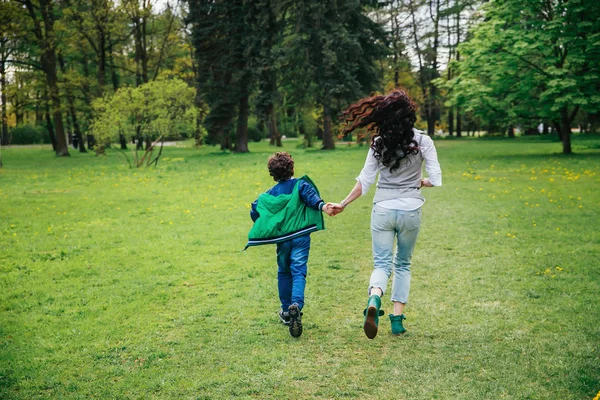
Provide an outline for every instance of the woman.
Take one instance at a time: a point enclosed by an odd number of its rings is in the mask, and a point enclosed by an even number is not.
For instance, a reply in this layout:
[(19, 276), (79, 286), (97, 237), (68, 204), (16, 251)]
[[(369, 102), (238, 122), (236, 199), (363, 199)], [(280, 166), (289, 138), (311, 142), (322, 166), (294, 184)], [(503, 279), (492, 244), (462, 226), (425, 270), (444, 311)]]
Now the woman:
[[(425, 201), (421, 193), (421, 187), (442, 186), (442, 176), (433, 140), (414, 128), (417, 106), (404, 90), (396, 90), (386, 95), (369, 97), (361, 100), (344, 111), (345, 127), (343, 133), (347, 134), (358, 128), (365, 128), (373, 134), (367, 159), (354, 187), (341, 203), (333, 206), (339, 213), (357, 198), (367, 193), (379, 173), (372, 212), (371, 223), (374, 268), (370, 279), (368, 304), (365, 310), (364, 331), (368, 338), (373, 339), (377, 334), (379, 316), (384, 315), (381, 305), (381, 298), (386, 291), (388, 281), (393, 269), (394, 273), (391, 295), (394, 311), (389, 316), (393, 335), (399, 335), (406, 331), (402, 322), (405, 318), (403, 312), (409, 296), (411, 259), (421, 223), (421, 207)], [(424, 161), (429, 178), (422, 178), (422, 165)], [(396, 252), (393, 256), (394, 242), (396, 242)]]

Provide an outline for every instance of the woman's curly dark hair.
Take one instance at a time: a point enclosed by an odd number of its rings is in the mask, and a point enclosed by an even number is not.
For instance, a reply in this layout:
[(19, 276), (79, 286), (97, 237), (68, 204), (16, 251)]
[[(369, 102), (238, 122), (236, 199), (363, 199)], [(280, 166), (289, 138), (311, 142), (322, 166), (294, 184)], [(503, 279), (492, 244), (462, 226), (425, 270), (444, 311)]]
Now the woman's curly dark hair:
[(268, 166), (269, 172), (273, 179), (278, 182), (283, 181), (290, 179), (293, 175), (294, 171), (294, 162), (291, 155), (286, 152), (278, 152), (269, 157), (268, 162)]
[(346, 125), (343, 130), (343, 134), (348, 134), (356, 129), (365, 127), (368, 131), (375, 132), (372, 138), (371, 147), (375, 154), (375, 158), (392, 171), (399, 168), (401, 160), (410, 154), (415, 155), (419, 152), (418, 144), (414, 139), (413, 127), (416, 120), (416, 113), (417, 107), (405, 90), (397, 89), (386, 95), (378, 95), (365, 98), (350, 106), (344, 111), (341, 119), (345, 120)]

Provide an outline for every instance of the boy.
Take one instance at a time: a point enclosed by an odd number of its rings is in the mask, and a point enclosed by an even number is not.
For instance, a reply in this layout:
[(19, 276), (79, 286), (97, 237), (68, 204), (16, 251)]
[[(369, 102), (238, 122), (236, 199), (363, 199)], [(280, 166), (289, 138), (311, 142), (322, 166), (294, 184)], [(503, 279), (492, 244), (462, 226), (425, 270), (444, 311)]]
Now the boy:
[(294, 161), (288, 152), (279, 152), (272, 155), (268, 160), (269, 173), (278, 183), (252, 203), (250, 215), (254, 223), (249, 233), (249, 240), (246, 248), (250, 246), (273, 243), (277, 245), (278, 288), (281, 305), (279, 316), (282, 323), (289, 326), (290, 335), (297, 338), (302, 334), (301, 311), (304, 305), (304, 292), (306, 283), (307, 265), (310, 246), (310, 233), (324, 229), (322, 211), (330, 215), (334, 210), (320, 198), (318, 190), (312, 181), (306, 175), (298, 179), (294, 178)]

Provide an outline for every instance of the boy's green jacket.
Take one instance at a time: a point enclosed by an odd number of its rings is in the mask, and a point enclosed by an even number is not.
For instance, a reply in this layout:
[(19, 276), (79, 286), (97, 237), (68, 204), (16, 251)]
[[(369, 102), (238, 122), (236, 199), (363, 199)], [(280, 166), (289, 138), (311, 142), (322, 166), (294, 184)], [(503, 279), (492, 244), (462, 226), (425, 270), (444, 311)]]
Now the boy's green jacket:
[(313, 232), (324, 229), (324, 219), (321, 211), (308, 207), (300, 198), (298, 187), (301, 180), (305, 180), (312, 185), (319, 195), (317, 187), (309, 177), (305, 175), (297, 180), (292, 193), (274, 196), (268, 193), (261, 194), (258, 198), (256, 209), (259, 215), (248, 235), (248, 242), (244, 250), (251, 246), (283, 242)]

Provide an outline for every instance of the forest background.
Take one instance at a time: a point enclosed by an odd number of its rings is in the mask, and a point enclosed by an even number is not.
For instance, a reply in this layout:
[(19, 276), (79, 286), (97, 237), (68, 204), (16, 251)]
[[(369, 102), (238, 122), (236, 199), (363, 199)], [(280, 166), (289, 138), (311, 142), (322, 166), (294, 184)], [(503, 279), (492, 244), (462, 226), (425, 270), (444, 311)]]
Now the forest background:
[(269, 138), (272, 145), (280, 146), (282, 137), (301, 137), (306, 148), (320, 141), (322, 149), (334, 149), (340, 111), (360, 97), (405, 87), (421, 106), (418, 126), (430, 135), (463, 136), (478, 132), (490, 135), (553, 134), (562, 142), (562, 152), (571, 153), (571, 132), (596, 132), (600, 105), (600, 6), (593, 0), (560, 1), (394, 0), (304, 1), (244, 0), (223, 1), (93, 0), (1, 0), (0, 5), (0, 79), (2, 124), (1, 145), (49, 142), (58, 156), (68, 156), (70, 145), (82, 152), (93, 147), (100, 154), (108, 144), (145, 150), (162, 141), (194, 137), (197, 145), (211, 144), (236, 152), (248, 152), (248, 142)]

